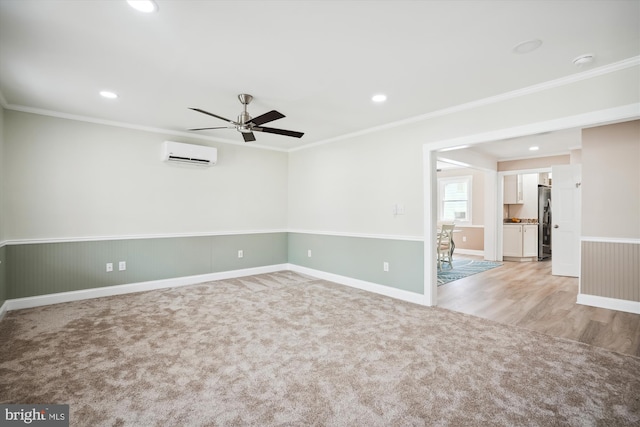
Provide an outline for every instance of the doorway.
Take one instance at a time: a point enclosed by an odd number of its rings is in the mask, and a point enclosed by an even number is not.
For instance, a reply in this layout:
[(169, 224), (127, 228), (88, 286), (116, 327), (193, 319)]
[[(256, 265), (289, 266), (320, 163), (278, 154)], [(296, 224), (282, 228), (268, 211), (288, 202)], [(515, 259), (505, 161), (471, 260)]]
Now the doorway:
[[(437, 234), (437, 160), (442, 151), (454, 151), (477, 145), (494, 141), (503, 140), (574, 128), (581, 128), (628, 119), (627, 115), (623, 108), (613, 108), (586, 115), (571, 116), (559, 119), (492, 131), (485, 133), (429, 143), (423, 145), (423, 161), (424, 217), (424, 293), (423, 304), (430, 306), (437, 305), (437, 272), (435, 246), (430, 243), (435, 241)], [(500, 231), (495, 223), (487, 223), (485, 229), (485, 258), (496, 260), (501, 252), (501, 242), (499, 238)], [(488, 182), (493, 181), (493, 187), (497, 190), (492, 194), (487, 194), (486, 202), (495, 217), (502, 203), (498, 204), (499, 190), (502, 186), (498, 179), (497, 162), (493, 166), (494, 174), (488, 174)]]

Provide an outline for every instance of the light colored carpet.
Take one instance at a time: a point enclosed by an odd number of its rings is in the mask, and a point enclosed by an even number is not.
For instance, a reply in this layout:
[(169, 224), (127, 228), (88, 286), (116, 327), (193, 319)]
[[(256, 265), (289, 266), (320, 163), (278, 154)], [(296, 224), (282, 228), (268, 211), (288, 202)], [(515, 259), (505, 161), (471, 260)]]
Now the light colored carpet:
[(438, 308), (427, 308), (289, 272), (281, 272), (185, 287), (69, 303), (8, 313), (0, 325), (0, 403), (70, 403), (71, 426), (288, 426), (319, 425), (342, 426), (523, 426), (628, 426), (640, 424), (640, 359), (595, 347), (543, 335)]

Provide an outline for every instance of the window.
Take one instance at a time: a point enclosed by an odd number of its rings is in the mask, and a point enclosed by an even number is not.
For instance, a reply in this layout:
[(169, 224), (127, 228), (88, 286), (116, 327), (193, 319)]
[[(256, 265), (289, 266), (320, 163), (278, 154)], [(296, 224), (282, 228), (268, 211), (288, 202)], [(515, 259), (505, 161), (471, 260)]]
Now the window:
[(438, 217), (439, 221), (455, 221), (456, 224), (465, 223), (471, 224), (471, 192), (472, 176), (442, 178), (438, 179), (439, 188), (438, 197)]

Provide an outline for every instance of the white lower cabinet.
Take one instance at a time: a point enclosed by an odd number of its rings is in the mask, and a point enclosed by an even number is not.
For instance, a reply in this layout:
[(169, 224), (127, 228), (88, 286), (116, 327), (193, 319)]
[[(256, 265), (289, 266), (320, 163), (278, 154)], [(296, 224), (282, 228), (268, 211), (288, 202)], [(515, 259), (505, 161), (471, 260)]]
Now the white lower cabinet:
[(538, 226), (535, 224), (505, 224), (503, 227), (503, 258), (519, 258), (523, 260), (522, 258), (537, 258), (538, 252)]
[(510, 225), (504, 225), (503, 230), (503, 256), (508, 257), (522, 257), (522, 243), (523, 239), (522, 234), (522, 225)]
[(523, 257), (538, 257), (538, 225), (534, 224), (522, 225), (523, 231), (522, 254)]

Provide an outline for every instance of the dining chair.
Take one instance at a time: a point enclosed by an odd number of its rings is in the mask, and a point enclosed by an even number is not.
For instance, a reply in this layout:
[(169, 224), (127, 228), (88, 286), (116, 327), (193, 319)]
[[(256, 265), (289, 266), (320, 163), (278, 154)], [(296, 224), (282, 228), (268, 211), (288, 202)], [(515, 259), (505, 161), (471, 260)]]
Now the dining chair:
[(442, 225), (438, 233), (437, 242), (437, 255), (438, 269), (442, 269), (442, 263), (448, 263), (450, 268), (453, 268), (452, 263), (452, 241), (453, 231), (456, 225), (450, 224), (442, 224)]

